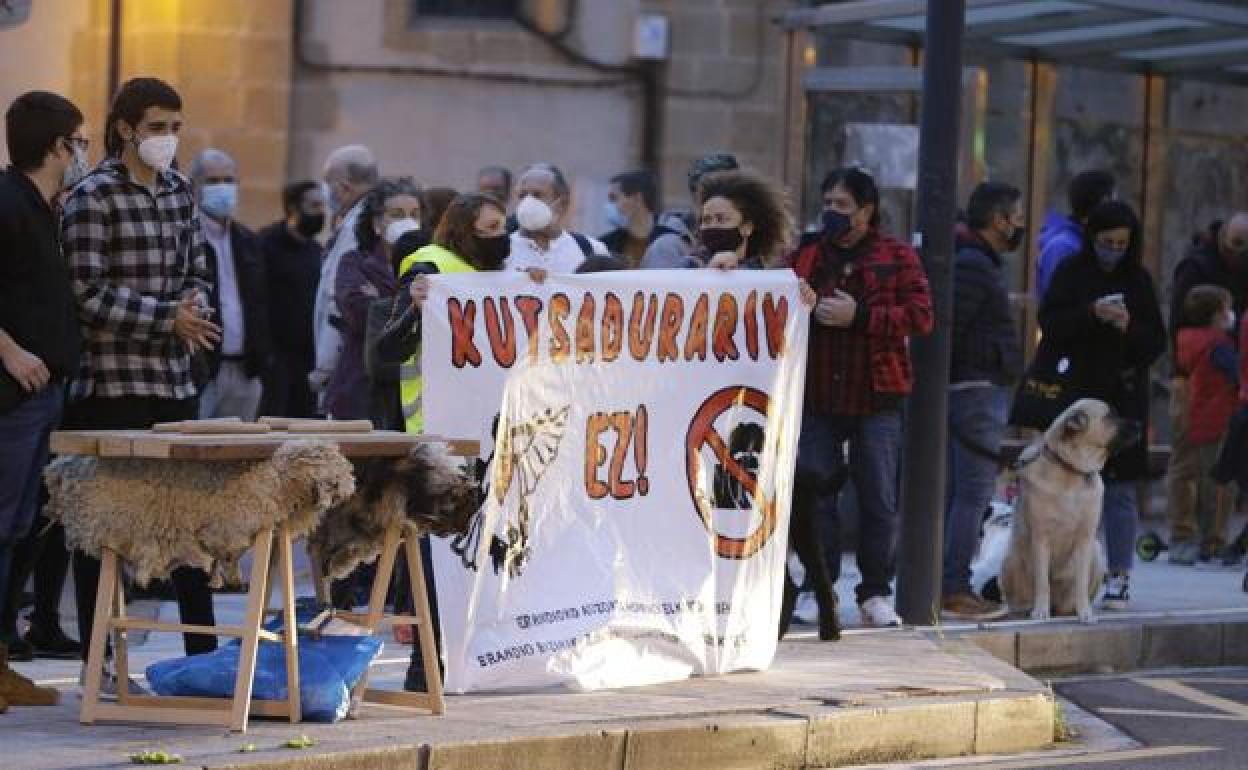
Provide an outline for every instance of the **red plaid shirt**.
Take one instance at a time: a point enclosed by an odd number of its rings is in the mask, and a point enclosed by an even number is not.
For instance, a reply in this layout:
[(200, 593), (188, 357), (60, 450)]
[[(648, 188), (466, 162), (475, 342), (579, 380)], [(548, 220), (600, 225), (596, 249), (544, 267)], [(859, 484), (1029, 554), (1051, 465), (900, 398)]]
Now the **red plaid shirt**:
[(844, 329), (824, 326), (812, 320), (805, 392), (805, 409), (818, 413), (852, 416), (868, 415), (892, 407), (912, 390), (913, 376), (908, 349), (908, 337), (930, 333), (934, 321), (926, 274), (915, 251), (903, 242), (873, 230), (853, 249), (845, 255), (825, 247), (821, 238), (813, 238), (801, 245), (790, 261), (796, 273), (810, 284), (821, 297), (833, 295), (838, 288), (854, 297), (859, 306), (852, 325)]

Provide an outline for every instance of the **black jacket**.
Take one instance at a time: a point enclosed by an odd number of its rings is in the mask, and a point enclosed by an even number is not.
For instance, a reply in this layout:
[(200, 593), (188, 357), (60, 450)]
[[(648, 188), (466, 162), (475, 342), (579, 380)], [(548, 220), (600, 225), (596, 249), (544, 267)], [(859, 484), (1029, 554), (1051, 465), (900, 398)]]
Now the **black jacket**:
[(21, 347), (41, 359), (55, 379), (67, 379), (77, 374), (80, 358), (81, 337), (68, 264), (60, 249), (58, 219), (44, 197), (24, 173), (11, 169), (0, 174), (0, 327)]
[(998, 385), (1010, 385), (1017, 381), (1022, 374), (1023, 362), (1020, 335), (1009, 305), (1008, 291), (1002, 269), (1002, 259), (982, 238), (970, 231), (958, 234), (954, 277), (953, 335), (950, 381), (954, 383), (986, 380)]
[(260, 231), (258, 238), (265, 265), (268, 285), (266, 303), (269, 313), (270, 329), (275, 355), (307, 373), (314, 368), (315, 358), (314, 327), (314, 309), (324, 249), (315, 239), (299, 240), (290, 233), (284, 221), (278, 221)]
[[(613, 255), (622, 255), (630, 236), (628, 230), (624, 228), (617, 228), (598, 238)], [(652, 243), (660, 237), (670, 234), (677, 234), (675, 230), (656, 223), (647, 239), (648, 244)]]
[[(248, 377), (258, 377), (266, 371), (273, 353), (273, 346), (270, 325), (267, 271), (255, 234), (239, 223), (231, 221), (230, 228), (231, 247), (244, 321), (244, 368)], [(219, 323), (222, 321), (218, 275), (218, 257), (211, 245), (205, 240), (209, 273), (212, 281), (211, 303), (214, 310), (213, 319)], [(221, 350), (219, 344), (208, 358), (209, 379), (216, 376), (221, 363)]]
[(1208, 230), (1195, 236), (1185, 256), (1174, 269), (1170, 311), (1170, 331), (1172, 339), (1183, 324), (1183, 303), (1192, 287), (1202, 284), (1213, 284), (1227, 289), (1232, 294), (1234, 307), (1237, 317), (1241, 317), (1248, 303), (1248, 264), (1236, 270), (1231, 268), (1217, 250), (1222, 223), (1216, 221)]
[[(1043, 337), (1036, 355), (1036, 362), (1065, 373), (1077, 387), (1079, 397), (1097, 398), (1110, 404), (1121, 416), (1141, 422), (1143, 436), (1148, 436), (1149, 400), (1149, 368), (1166, 349), (1166, 333), (1152, 277), (1136, 261), (1126, 260), (1113, 271), (1106, 274), (1086, 251), (1067, 260), (1056, 271), (1038, 314)], [(1111, 457), (1103, 473), (1108, 481), (1127, 481), (1143, 478), (1148, 472), (1147, 438)], [(1125, 334), (1096, 318), (1091, 307), (1095, 299), (1122, 292), (1131, 319)], [(1058, 365), (1065, 358), (1065, 366)]]

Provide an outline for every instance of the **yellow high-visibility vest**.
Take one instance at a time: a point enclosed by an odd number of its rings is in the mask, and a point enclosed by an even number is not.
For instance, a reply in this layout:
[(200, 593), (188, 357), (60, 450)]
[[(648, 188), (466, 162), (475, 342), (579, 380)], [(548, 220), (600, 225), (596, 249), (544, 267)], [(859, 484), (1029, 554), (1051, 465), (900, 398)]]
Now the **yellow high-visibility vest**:
[[(422, 399), (423, 389), (423, 379), (420, 367), (420, 351), (418, 351), (405, 362), (400, 371), (400, 397), (406, 433), (422, 433), (424, 424)], [(440, 273), (454, 273), (473, 272), (477, 270), (460, 257), (442, 246), (432, 244), (422, 248), (402, 259), (399, 268), (399, 274), (404, 275), (415, 263), (429, 263), (435, 265)]]

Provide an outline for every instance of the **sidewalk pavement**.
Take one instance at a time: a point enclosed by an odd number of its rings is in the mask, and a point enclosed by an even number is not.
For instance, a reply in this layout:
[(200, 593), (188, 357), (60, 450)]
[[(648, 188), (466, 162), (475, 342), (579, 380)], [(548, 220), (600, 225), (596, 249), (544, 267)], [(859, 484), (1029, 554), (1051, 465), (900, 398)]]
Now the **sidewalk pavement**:
[[(62, 691), (62, 704), (47, 708), (14, 708), (0, 717), (1, 766), (7, 770), (127, 767), (129, 754), (152, 748), (180, 754), (188, 767), (338, 768), (497, 768), (545, 770), (615, 768), (801, 768), (911, 758), (1022, 751), (1046, 747), (1052, 739), (1054, 705), (1048, 689), (971, 644), (922, 632), (901, 630), (850, 631), (840, 643), (817, 642), (812, 632), (799, 630), (782, 643), (770, 671), (688, 680), (658, 686), (586, 693), (558, 692), (449, 696), (444, 718), (365, 703), (356, 717), (335, 725), (299, 724), (253, 719), (245, 736), (213, 728), (79, 723), (78, 662), (44, 660), (15, 664), (16, 670)], [(370, 686), (400, 688), (410, 649), (389, 639), (370, 677)], [(131, 653), (132, 670), (140, 675), (149, 662), (182, 655), (180, 634), (153, 634)], [(243, 595), (218, 595), (218, 621), (235, 622), (243, 615)], [(309, 735), (317, 745), (302, 751), (282, 748), (287, 739)], [(161, 605), (161, 619), (176, 619), (175, 603)], [(72, 599), (62, 606), (66, 628), (71, 628)], [(239, 753), (245, 743), (257, 746), (255, 753)], [(302, 580), (301, 595), (311, 591)]]
[[(1022, 621), (976, 625), (949, 623), (926, 629), (869, 630), (860, 628), (851, 593), (858, 574), (847, 556), (839, 586), (847, 634), (841, 643), (820, 643), (801, 625), (782, 643), (772, 670), (608, 692), (449, 696), (447, 715), (440, 718), (368, 704), (356, 717), (333, 726), (253, 720), (245, 737), (213, 728), (78, 724), (78, 662), (42, 661), (14, 665), (22, 673), (62, 689), (63, 702), (57, 707), (12, 709), (0, 718), (1, 767), (14, 770), (126, 767), (128, 754), (148, 748), (181, 753), (185, 766), (271, 768), (540, 768), (678, 768), (825, 767), (912, 758), (1023, 751), (1046, 747), (1052, 738), (1053, 706), (1048, 689), (1018, 670), (1115, 670), (1143, 665), (1217, 665), (1248, 652), (1248, 595), (1241, 590), (1242, 569), (1172, 567), (1162, 559), (1136, 565), (1131, 612), (1104, 614), (1098, 626)], [(400, 687), (410, 648), (388, 641), (370, 680), (374, 686)], [(131, 655), (135, 672), (141, 672), (148, 663), (182, 654), (180, 635), (154, 634)], [(242, 617), (243, 596), (219, 595), (216, 603), (222, 623)], [(280, 747), (287, 739), (306, 734), (318, 743), (303, 752)], [(72, 595), (62, 605), (66, 628), (72, 628)], [(174, 619), (177, 607), (169, 601), (161, 606), (161, 618)], [(237, 753), (243, 744), (256, 744), (256, 753)], [(300, 594), (311, 593), (303, 579)]]

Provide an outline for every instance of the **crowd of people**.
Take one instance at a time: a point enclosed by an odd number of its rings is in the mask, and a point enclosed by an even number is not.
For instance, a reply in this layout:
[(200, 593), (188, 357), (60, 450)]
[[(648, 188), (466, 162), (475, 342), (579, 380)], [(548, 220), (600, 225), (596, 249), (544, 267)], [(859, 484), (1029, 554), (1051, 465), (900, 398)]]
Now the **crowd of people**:
[[(598, 238), (568, 229), (573, 195), (565, 174), (553, 163), (536, 163), (515, 174), (499, 165), (482, 168), (473, 191), (421, 186), (407, 176), (383, 175), (373, 154), (361, 144), (338, 148), (324, 162), (322, 179), (293, 181), (282, 192), (283, 217), (255, 233), (238, 220), (238, 191), (247, 171), (222, 149), (205, 149), (180, 173), (176, 160), (183, 101), (169, 83), (141, 77), (123, 84), (108, 111), (103, 158), (92, 168), (80, 110), (58, 94), (30, 91), (9, 105), (4, 126), (11, 165), (0, 177), (0, 639), (9, 661), (41, 656), (78, 658), (91, 632), (100, 561), (66, 547), (63, 529), (40, 514), (40, 478), (52, 429), (137, 429), (189, 418), (280, 416), (370, 420), (380, 428), (421, 432), (420, 315), (432, 273), (521, 270), (538, 282), (560, 273), (661, 268), (794, 270), (813, 311), (793, 514), (818, 521), (828, 535), (827, 566), (834, 581), (840, 565), (839, 491), (852, 478), (858, 513), (856, 598), (864, 624), (900, 625), (891, 600), (899, 522), (898, 485), (905, 403), (913, 384), (909, 341), (932, 330), (934, 317), (927, 277), (915, 249), (887, 232), (876, 181), (862, 168), (833, 169), (823, 180), (821, 224), (798, 238), (788, 201), (771, 181), (741, 168), (732, 154), (708, 154), (688, 170), (689, 207), (662, 210), (655, 173), (639, 169), (612, 176), (603, 212), (612, 229)], [(1248, 288), (1248, 214), (1210, 229), (1176, 270), (1170, 330), (1166, 331), (1153, 279), (1141, 265), (1140, 223), (1105, 172), (1087, 172), (1070, 184), (1070, 216), (1050, 218), (1038, 238), (1039, 349), (1028, 366), (1007, 279), (1005, 256), (1023, 245), (1028, 227), (1021, 190), (995, 180), (975, 187), (957, 229), (949, 415), (949, 480), (942, 606), (951, 617), (990, 619), (1005, 608), (974, 593), (969, 576), (981, 519), (997, 488), (1002, 444), (1010, 425), (1040, 429), (1076, 397), (1100, 397), (1126, 416), (1147, 422), (1150, 368), (1170, 345), (1175, 352), (1174, 449), (1171, 477), (1172, 561), (1188, 563), (1225, 545), (1224, 524), (1248, 418), (1236, 412), (1248, 396), (1233, 334)], [(1107, 467), (1104, 524), (1110, 567), (1103, 598), (1108, 606), (1125, 606), (1138, 515), (1135, 482), (1147, 473), (1147, 447), (1141, 444), (1116, 456)], [(205, 572), (184, 566), (169, 577), (184, 624), (212, 625), (214, 603)], [(0, 705), (56, 702), (56, 696), (1, 664)], [(59, 622), (59, 600), (71, 563), (78, 610), (77, 640)], [(23, 593), (33, 574), (34, 608), (24, 634), (17, 631)], [(186, 634), (188, 655), (215, 649), (213, 636)], [(351, 581), (336, 587), (335, 602), (352, 603)], [(409, 685), (425, 676), (414, 659)], [(105, 677), (109, 688), (138, 686)]]

